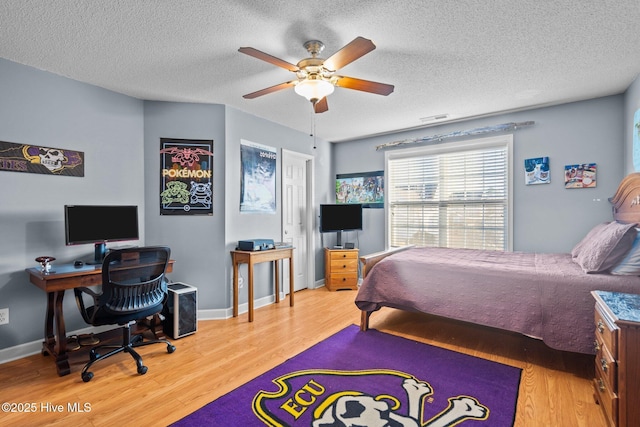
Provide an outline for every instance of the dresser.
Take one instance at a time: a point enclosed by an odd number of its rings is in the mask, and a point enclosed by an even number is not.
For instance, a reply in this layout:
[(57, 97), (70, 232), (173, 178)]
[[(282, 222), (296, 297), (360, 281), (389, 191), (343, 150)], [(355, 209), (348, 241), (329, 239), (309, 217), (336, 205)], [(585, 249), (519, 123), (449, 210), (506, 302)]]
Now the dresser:
[(640, 418), (640, 295), (613, 292), (593, 291), (592, 294), (595, 300), (595, 346), (596, 352), (594, 385), (596, 399), (602, 408), (608, 423), (612, 426), (628, 427), (637, 426)]
[(358, 249), (333, 249), (325, 248), (325, 286), (331, 291), (346, 289), (357, 290), (358, 280)]

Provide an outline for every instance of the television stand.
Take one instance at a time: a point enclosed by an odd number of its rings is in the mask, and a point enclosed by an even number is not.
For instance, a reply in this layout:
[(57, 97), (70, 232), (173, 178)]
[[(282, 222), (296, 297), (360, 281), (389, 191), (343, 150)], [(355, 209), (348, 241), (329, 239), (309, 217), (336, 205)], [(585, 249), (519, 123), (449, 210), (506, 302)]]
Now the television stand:
[(333, 291), (345, 289), (358, 290), (358, 249), (335, 249), (325, 248), (325, 286), (329, 291)]

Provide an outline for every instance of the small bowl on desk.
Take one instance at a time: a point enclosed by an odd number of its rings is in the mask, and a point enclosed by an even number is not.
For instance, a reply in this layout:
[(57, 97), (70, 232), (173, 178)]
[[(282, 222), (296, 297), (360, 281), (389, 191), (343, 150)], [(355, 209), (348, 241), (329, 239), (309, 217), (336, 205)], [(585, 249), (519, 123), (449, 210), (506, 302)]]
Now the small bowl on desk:
[(47, 274), (51, 273), (51, 262), (55, 261), (56, 258), (49, 256), (40, 256), (35, 259), (36, 262), (40, 263), (41, 271), (43, 274)]

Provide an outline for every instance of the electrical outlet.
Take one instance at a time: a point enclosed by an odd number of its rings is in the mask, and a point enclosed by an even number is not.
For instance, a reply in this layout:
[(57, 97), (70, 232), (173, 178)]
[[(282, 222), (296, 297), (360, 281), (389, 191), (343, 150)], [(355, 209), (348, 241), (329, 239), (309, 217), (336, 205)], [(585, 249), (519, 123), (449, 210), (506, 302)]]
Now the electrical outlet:
[(0, 309), (0, 325), (9, 323), (9, 308), (2, 308), (4, 309)]

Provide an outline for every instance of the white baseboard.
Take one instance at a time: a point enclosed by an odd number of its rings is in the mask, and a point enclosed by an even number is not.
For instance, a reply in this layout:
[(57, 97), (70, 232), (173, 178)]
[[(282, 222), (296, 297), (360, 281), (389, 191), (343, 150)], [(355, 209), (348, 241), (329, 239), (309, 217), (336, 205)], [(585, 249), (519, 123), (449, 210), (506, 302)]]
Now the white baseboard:
[[(0, 349), (0, 364), (6, 363), (15, 360), (42, 352), (43, 340), (38, 340), (3, 349)], [(111, 325), (106, 326), (96, 327), (90, 327), (68, 332), (68, 336), (103, 332), (117, 328)]]
[[(40, 353), (42, 349), (42, 340), (39, 340), (22, 344), (4, 349), (0, 349), (0, 364), (6, 363), (18, 359)], [(198, 321), (209, 320), (221, 320), (233, 317), (233, 308), (221, 309), (198, 310)], [(117, 328), (110, 325), (109, 326), (93, 327), (89, 327), (78, 330), (66, 332), (68, 336), (92, 333), (99, 333)], [(275, 296), (268, 296), (254, 301), (254, 309), (269, 305), (275, 303)], [(238, 305), (239, 315), (248, 312), (248, 303)], [(281, 299), (286, 298), (283, 293)]]

